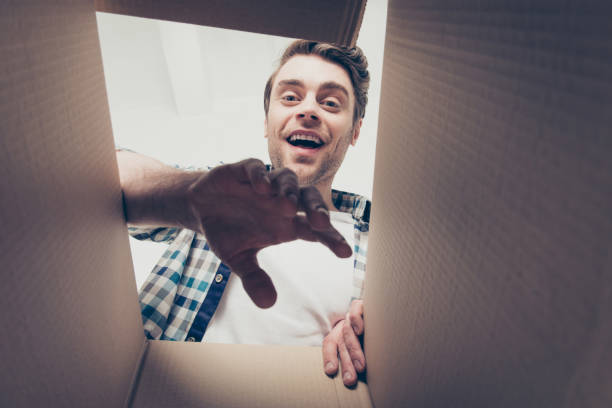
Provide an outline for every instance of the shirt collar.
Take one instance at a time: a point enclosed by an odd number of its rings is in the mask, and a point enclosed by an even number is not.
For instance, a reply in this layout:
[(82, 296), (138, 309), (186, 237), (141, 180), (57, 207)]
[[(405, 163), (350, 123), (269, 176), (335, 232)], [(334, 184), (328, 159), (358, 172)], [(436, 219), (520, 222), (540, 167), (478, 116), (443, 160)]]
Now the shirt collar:
[[(363, 196), (348, 192), (332, 189), (332, 202), (339, 211), (350, 213), (355, 221), (366, 223), (369, 223), (371, 203), (368, 199)], [(268, 171), (272, 171), (272, 166), (268, 163), (266, 167)]]

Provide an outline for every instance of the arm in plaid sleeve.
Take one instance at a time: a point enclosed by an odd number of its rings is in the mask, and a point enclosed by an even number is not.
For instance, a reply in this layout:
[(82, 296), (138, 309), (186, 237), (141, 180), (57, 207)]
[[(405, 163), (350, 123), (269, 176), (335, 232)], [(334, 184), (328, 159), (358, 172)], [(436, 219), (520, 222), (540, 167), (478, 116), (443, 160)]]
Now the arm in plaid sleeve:
[[(137, 240), (169, 243), (173, 242), (176, 237), (180, 232), (182, 228), (155, 226), (146, 226), (128, 225), (128, 231), (129, 235)], [(136, 160), (142, 160), (142, 156), (139, 156), (137, 152), (120, 146), (116, 146), (116, 151), (118, 154), (118, 161), (123, 159), (123, 153), (121, 157), (118, 152), (124, 152), (131, 153), (134, 155), (128, 155), (128, 159), (132, 160), (136, 158)], [(172, 165), (173, 168), (184, 170), (195, 171), (205, 170), (202, 168), (191, 166), (186, 168), (176, 165)], [(151, 161), (151, 163), (155, 162), (155, 166), (164, 166), (160, 162)], [(210, 170), (210, 166), (205, 169)]]
[[(258, 266), (256, 254), (261, 248), (298, 239), (304, 239), (322, 243), (340, 257), (349, 257), (353, 251), (342, 236), (331, 224), (327, 207), (319, 191), (313, 186), (299, 186), (296, 173), (286, 168), (269, 171), (260, 160), (249, 159), (236, 163), (219, 166), (209, 171), (186, 171), (167, 166), (156, 160), (127, 151), (119, 151), (117, 154), (126, 221), (133, 226), (162, 226), (180, 228), (205, 234), (212, 250), (241, 280), (245, 290), (258, 307), (270, 307), (275, 303), (276, 293), (270, 277)], [(164, 239), (164, 231), (160, 231), (160, 239)], [(303, 213), (298, 214), (298, 208), (302, 209)]]
[(125, 219), (131, 228), (130, 234), (138, 239), (146, 239), (156, 241), (171, 241), (180, 228), (194, 229), (195, 219), (193, 211), (185, 196), (189, 186), (206, 172), (202, 171), (187, 171), (167, 165), (157, 160), (126, 150), (121, 150), (116, 152), (124, 204)]

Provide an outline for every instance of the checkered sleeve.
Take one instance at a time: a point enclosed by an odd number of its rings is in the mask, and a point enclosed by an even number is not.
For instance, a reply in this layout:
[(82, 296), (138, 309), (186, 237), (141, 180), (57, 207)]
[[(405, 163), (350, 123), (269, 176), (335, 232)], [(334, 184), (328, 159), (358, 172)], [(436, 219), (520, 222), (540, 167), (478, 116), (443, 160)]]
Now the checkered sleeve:
[(172, 243), (177, 236), (181, 232), (181, 228), (165, 227), (157, 227), (159, 228), (145, 227), (129, 226), (128, 229), (129, 235), (134, 238), (139, 240), (146, 241)]
[(351, 213), (354, 221), (354, 241), (353, 250), (354, 254), (352, 300), (363, 298), (364, 285), (366, 268), (366, 261), (369, 226), (369, 217), (371, 202), (362, 196), (337, 190), (332, 190), (332, 201), (334, 205), (338, 210)]
[(368, 230), (362, 231), (356, 224), (355, 228), (354, 257), (354, 264), (353, 287), (352, 300), (359, 299), (363, 297), (366, 268), (367, 242)]
[(178, 284), (181, 280), (188, 259), (191, 246), (195, 233), (188, 230), (182, 230), (165, 252), (145, 281), (139, 295), (144, 330), (148, 339), (160, 339), (164, 333), (168, 324), (168, 319), (176, 296)]

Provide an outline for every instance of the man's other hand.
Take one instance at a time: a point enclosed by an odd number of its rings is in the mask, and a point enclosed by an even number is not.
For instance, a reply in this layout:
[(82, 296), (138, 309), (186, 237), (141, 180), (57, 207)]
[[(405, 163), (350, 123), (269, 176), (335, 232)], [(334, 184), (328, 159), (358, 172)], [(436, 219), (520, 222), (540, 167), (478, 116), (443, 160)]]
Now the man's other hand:
[(262, 161), (255, 159), (248, 159), (237, 163), (219, 166), (203, 174), (188, 187), (187, 201), (192, 213), (187, 226), (206, 235), (207, 240), (213, 252), (241, 278), (244, 288), (255, 304), (263, 309), (272, 306), (276, 300), (276, 292), (269, 276), (259, 267), (256, 256), (257, 252), (265, 247), (298, 239), (321, 242), (339, 257), (345, 258), (351, 256), (352, 250), (341, 235), (330, 223), (329, 211), (316, 187), (299, 187), (296, 173), (286, 168), (268, 172)]
[(354, 300), (351, 304), (350, 309), (345, 318), (339, 321), (325, 338), (322, 347), (324, 370), (327, 375), (332, 376), (338, 372), (339, 361), (340, 361), (343, 383), (348, 387), (354, 386), (357, 382), (357, 373), (361, 373), (365, 372), (366, 363), (360, 339), (364, 332), (363, 307), (363, 300)]

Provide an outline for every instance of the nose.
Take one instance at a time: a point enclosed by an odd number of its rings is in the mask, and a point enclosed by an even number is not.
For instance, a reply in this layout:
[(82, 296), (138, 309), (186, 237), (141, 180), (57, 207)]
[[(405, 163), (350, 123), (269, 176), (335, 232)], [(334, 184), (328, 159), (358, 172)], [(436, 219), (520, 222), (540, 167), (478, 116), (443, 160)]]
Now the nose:
[(319, 118), (314, 111), (310, 111), (308, 112), (304, 112), (298, 113), (298, 118), (303, 119), (311, 120), (314, 121), (318, 121), (319, 119)]
[(310, 98), (307, 98), (301, 103), (297, 112), (297, 118), (303, 121), (312, 122), (319, 122), (320, 118), (317, 112), (318, 104)]

